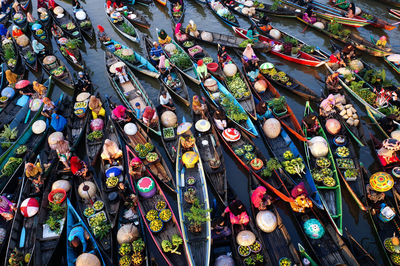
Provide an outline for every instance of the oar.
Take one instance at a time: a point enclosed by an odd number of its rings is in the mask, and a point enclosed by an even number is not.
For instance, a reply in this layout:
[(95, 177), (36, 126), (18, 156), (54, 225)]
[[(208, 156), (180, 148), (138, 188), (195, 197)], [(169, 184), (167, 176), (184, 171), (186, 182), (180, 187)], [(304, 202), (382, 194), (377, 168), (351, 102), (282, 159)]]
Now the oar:
[(27, 123), (31, 112), (31, 105), (33, 101), (32, 98), (29, 103), (29, 109), (25, 118), (24, 123), (25, 125)]
[(306, 24), (305, 28), (303, 29), (301, 33), (304, 33), (307, 29), (309, 24)]

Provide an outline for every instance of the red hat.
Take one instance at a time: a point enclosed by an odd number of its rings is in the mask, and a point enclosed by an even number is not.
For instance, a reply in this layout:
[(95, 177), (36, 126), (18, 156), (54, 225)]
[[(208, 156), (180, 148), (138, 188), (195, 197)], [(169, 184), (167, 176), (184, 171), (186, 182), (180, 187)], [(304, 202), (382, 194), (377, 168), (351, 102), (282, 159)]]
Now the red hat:
[(112, 2), (111, 1), (107, 1), (107, 8), (110, 8)]
[(198, 60), (197, 64), (199, 65), (197, 66), (202, 66), (203, 64), (203, 60), (199, 59), (201, 60)]
[(116, 9), (118, 7), (116, 3), (114, 1), (113, 6), (113, 8)]
[(97, 26), (97, 27), (100, 32), (103, 33), (104, 32), (104, 28), (100, 25)]

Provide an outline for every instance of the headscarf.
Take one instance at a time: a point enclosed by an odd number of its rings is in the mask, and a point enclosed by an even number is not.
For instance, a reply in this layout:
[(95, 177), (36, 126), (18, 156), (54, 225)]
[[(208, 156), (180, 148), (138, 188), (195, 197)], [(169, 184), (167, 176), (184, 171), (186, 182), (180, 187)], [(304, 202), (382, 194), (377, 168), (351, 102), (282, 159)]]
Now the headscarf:
[(163, 40), (165, 40), (168, 36), (166, 32), (164, 31), (166, 30), (161, 29), (158, 35), (160, 39), (161, 38)]
[(145, 118), (149, 120), (152, 119), (155, 113), (155, 110), (149, 106), (146, 106), (143, 113), (143, 118)]
[(67, 119), (62, 116), (62, 115), (55, 113), (53, 113), (51, 117), (51, 122), (50, 124), (52, 128), (56, 131), (63, 131), (67, 123)]
[(243, 56), (248, 57), (246, 58), (250, 59), (254, 56), (253, 55), (255, 56), (255, 54), (252, 48), (252, 46), (249, 42), (249, 45), (248, 43), (243, 53)]
[(81, 160), (76, 156), (72, 156), (70, 160), (70, 168), (72, 173), (74, 174), (82, 169), (83, 166)]
[(190, 20), (189, 23), (191, 26), (195, 26), (195, 25), (193, 20)]
[(229, 205), (229, 209), (232, 214), (236, 216), (240, 215), (241, 213), (246, 212), (245, 206), (243, 204), (240, 200), (235, 200), (230, 204)]
[(6, 36), (7, 32), (7, 28), (4, 27), (4, 24), (0, 24), (0, 36)]
[(305, 187), (304, 182), (301, 182), (292, 189), (291, 194), (293, 198), (296, 198), (301, 195), (307, 195), (307, 191)]
[(89, 108), (96, 113), (98, 113), (102, 107), (102, 102), (101, 104), (100, 98), (99, 100), (96, 96), (92, 95), (90, 98), (89, 103)]
[(260, 101), (256, 106), (256, 110), (257, 114), (262, 115), (264, 115), (268, 109), (268, 106), (266, 102), (262, 101)]
[(354, 2), (351, 2), (349, 7), (352, 11), (355, 16), (356, 8)]
[(15, 84), (17, 82), (18, 76), (18, 75), (12, 72), (10, 71), (12, 70), (6, 70), (6, 78), (9, 84)]
[(179, 34), (180, 32), (180, 31), (182, 24), (181, 23), (177, 23), (176, 27), (175, 28), (175, 35)]
[(133, 158), (130, 162), (130, 166), (136, 167), (140, 165), (142, 162), (139, 157), (137, 157)]
[(34, 51), (36, 54), (40, 53), (44, 48), (45, 50), (45, 46), (37, 41), (38, 40), (33, 40), (32, 43), (32, 47)]
[(106, 155), (106, 157), (110, 158), (114, 155), (120, 153), (121, 151), (118, 146), (115, 142), (109, 139), (106, 139), (103, 146), (103, 150), (102, 154)]
[(12, 207), (13, 205), (5, 196), (1, 195), (0, 198), (3, 200), (1, 201), (0, 202), (0, 213), (10, 213), (11, 209), (11, 205)]
[(97, 26), (97, 27), (99, 31), (99, 32), (103, 33), (104, 32), (104, 28), (100, 25)]
[(111, 1), (107, 1), (106, 4), (107, 4), (107, 8), (110, 8), (112, 3)]
[(194, 95), (192, 99), (192, 108), (195, 107), (201, 107), (202, 105), (200, 101), (198, 96), (196, 95)]
[[(41, 96), (45, 95), (45, 94), (47, 90), (47, 88), (42, 84), (36, 81), (33, 81), (33, 89)], [(46, 98), (51, 101), (49, 98), (45, 97)], [(45, 102), (44, 100), (43, 98), (43, 102)]]
[(126, 113), (126, 107), (123, 106), (123, 105), (119, 105), (112, 111), (113, 115), (119, 119), (124, 119), (126, 114), (125, 111)]
[(305, 14), (306, 12), (308, 16), (311, 17), (313, 12), (312, 10), (312, 6), (310, 6), (312, 5), (308, 6), (305, 12)]
[(203, 64), (203, 59), (202, 61), (201, 59), (197, 61), (197, 65), (200, 66), (204, 65)]

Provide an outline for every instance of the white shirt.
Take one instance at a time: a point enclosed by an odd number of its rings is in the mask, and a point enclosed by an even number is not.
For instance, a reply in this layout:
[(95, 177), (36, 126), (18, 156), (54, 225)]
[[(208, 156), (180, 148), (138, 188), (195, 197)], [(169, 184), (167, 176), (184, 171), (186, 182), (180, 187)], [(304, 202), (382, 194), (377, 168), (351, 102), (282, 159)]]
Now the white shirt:
[(166, 105), (170, 102), (171, 98), (170, 94), (167, 92), (166, 95), (165, 99), (163, 95), (160, 96), (160, 104), (162, 105)]

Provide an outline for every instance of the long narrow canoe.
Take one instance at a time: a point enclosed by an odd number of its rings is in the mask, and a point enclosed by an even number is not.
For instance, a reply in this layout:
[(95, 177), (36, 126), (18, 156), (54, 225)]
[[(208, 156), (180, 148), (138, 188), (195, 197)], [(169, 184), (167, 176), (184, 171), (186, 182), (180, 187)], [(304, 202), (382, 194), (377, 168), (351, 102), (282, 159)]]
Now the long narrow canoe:
[[(145, 107), (149, 106), (155, 110), (156, 110), (155, 106), (147, 94), (145, 90), (139, 81), (129, 68), (125, 68), (129, 81), (124, 83), (120, 83), (120, 81), (116, 74), (110, 72), (110, 67), (116, 63), (121, 62), (114, 55), (109, 52), (105, 52), (105, 64), (108, 77), (114, 89), (117, 93), (121, 100), (126, 106), (129, 109), (135, 114), (135, 105), (138, 101), (143, 111)], [(147, 126), (142, 120), (137, 120), (140, 124), (151, 131), (157, 135), (161, 136), (160, 127), (159, 121), (156, 125)]]
[(389, 15), (390, 15), (395, 18), (400, 20), (400, 10), (394, 9), (389, 9)]
[[(74, 8), (74, 20), (76, 24), (80, 29), (81, 33), (85, 34), (88, 38), (92, 40), (95, 36), (95, 32), (93, 28), (91, 20), (86, 10), (81, 7), (80, 9), (76, 10)], [(84, 19), (80, 19), (77, 17), (77, 13), (79, 12), (83, 12), (86, 14), (86, 18)]]
[[(342, 200), (340, 184), (337, 171), (335, 165), (335, 161), (331, 149), (328, 143), (328, 149), (329, 151), (326, 158), (329, 160), (330, 164), (327, 168), (331, 170), (332, 174), (332, 181), (327, 185), (321, 182), (317, 183), (316, 185), (326, 212), (327, 212), (332, 224), (337, 232), (342, 236)], [(306, 156), (307, 164), (310, 170), (318, 167), (316, 164), (317, 158), (313, 157), (308, 145), (305, 141), (304, 146)], [(321, 126), (320, 122), (318, 120), (319, 128), (315, 134), (310, 134), (305, 126), (303, 126), (304, 133), (307, 138), (311, 138), (317, 136), (324, 138), (329, 143), (325, 132)], [(309, 102), (306, 102), (304, 113), (304, 117), (314, 113), (314, 111), (310, 106)]]
[[(206, 0), (208, 6), (216, 16), (222, 20), (226, 25), (230, 26), (239, 27), (239, 23), (237, 19), (229, 10), (225, 5), (223, 5), (222, 1), (217, 0), (217, 1)], [(219, 11), (220, 9), (224, 9), (227, 11), (224, 13), (228, 15), (224, 16), (223, 16), (218, 13), (218, 9)]]
[[(64, 16), (60, 18), (58, 18), (56, 14), (52, 10), (48, 9), (47, 11), (51, 16), (54, 23), (61, 28), (64, 33), (70, 38), (78, 39), (83, 40), (82, 35), (80, 31), (80, 29), (76, 24), (74, 19), (64, 8)], [(67, 25), (70, 25), (68, 29)]]
[[(211, 219), (210, 212), (205, 213), (206, 222), (201, 224), (201, 231), (196, 233), (190, 231), (191, 223), (184, 213), (190, 212), (193, 205), (185, 200), (184, 194), (188, 189), (189, 187), (194, 187), (196, 192), (196, 197), (200, 205), (198, 207), (206, 211), (210, 209), (207, 185), (204, 171), (200, 154), (195, 143), (192, 150), (184, 152), (181, 143), (184, 137), (179, 137), (176, 161), (176, 173), (177, 195), (177, 202), (181, 228), (185, 244), (186, 243), (189, 256), (190, 264), (195, 265), (208, 265), (210, 260), (211, 248)], [(192, 157), (197, 156), (198, 160), (195, 166), (190, 168), (183, 163), (183, 157), (186, 156)], [(188, 183), (188, 178), (195, 178), (195, 183), (191, 186)]]
[[(324, 64), (325, 63), (325, 59), (322, 60), (310, 54), (304, 52), (300, 50), (296, 56), (292, 56), (291, 54), (286, 54), (280, 51), (275, 51), (272, 48), (271, 53), (284, 59), (295, 63), (307, 66), (318, 67)], [(268, 36), (260, 35), (259, 37), (259, 41), (267, 43), (271, 43), (273, 42), (277, 45), (283, 45), (283, 43), (267, 37)], [(247, 39), (249, 38), (245, 35), (247, 34), (247, 30), (242, 28), (232, 27), (235, 33), (239, 35), (239, 36), (243, 38)]]
[(127, 8), (127, 13), (123, 12), (122, 11), (122, 15), (126, 17), (129, 21), (137, 26), (138, 26), (142, 27), (146, 29), (150, 28), (150, 24), (147, 19), (145, 15), (144, 15), (136, 9), (136, 7), (128, 5)]
[[(139, 195), (139, 201), (138, 206), (146, 226), (155, 245), (167, 264), (171, 266), (174, 265), (192, 265), (187, 248), (183, 244), (177, 249), (180, 254), (168, 252), (164, 252), (162, 248), (162, 241), (167, 240), (171, 241), (172, 235), (177, 235), (183, 239), (184, 239), (177, 219), (163, 191), (151, 173), (146, 169), (146, 176), (149, 178), (144, 181), (150, 180), (151, 184), (150, 185), (156, 189), (155, 194), (151, 197), (144, 197), (137, 193), (139, 180), (135, 180), (130, 174), (129, 181), (134, 189), (134, 192)], [(158, 201), (164, 201), (166, 204), (166, 208), (170, 209), (172, 217), (170, 221), (165, 223), (161, 231), (157, 233), (153, 233), (150, 229), (149, 223), (146, 219), (146, 215), (150, 210), (154, 210), (155, 206)], [(129, 146), (126, 146), (126, 156), (127, 162), (129, 162), (136, 157)]]
[[(65, 87), (69, 89), (73, 89), (74, 87), (74, 82), (72, 76), (71, 71), (67, 65), (55, 55), (53, 54), (49, 54), (48, 56), (39, 58), (39, 62), (42, 66), (42, 69), (49, 75), (60, 85)], [(47, 57), (49, 59), (52, 55), (55, 59), (54, 63), (50, 64), (51, 65), (44, 64), (43, 60)], [(58, 69), (63, 69), (63, 71), (61, 75), (53, 75), (53, 71), (58, 71)]]
[(110, 15), (112, 15), (107, 13), (107, 6), (108, 5), (104, 4), (104, 9), (108, 20), (115, 30), (121, 34), (123, 36), (129, 40), (133, 42), (139, 43), (140, 41), (139, 31), (138, 31), (128, 19), (123, 16), (122, 17), (122, 21), (121, 21), (114, 23), (110, 16)]
[[(390, 60), (389, 56), (385, 56), (384, 59), (387, 64), (399, 75), (400, 75), (400, 65)], [(395, 54), (398, 56), (400, 56), (399, 54)]]
[[(160, 73), (145, 57), (141, 55), (137, 52), (130, 48), (110, 38), (110, 41), (101, 43), (107, 50), (107, 51), (111, 52), (122, 61), (128, 65), (132, 69), (149, 76), (155, 78), (160, 78)], [(123, 56), (123, 52), (131, 54), (130, 56)], [(116, 47), (120, 47), (117, 51)]]
[[(177, 1), (173, 1), (175, 2), (169, 1), (169, 5), (170, 15), (174, 24), (175, 25), (182, 22), (183, 19), (185, 14), (185, 10), (186, 6), (185, 5), (185, 1), (183, 0), (179, 0)], [(178, 3), (181, 5), (181, 8), (179, 12), (174, 12), (174, 6), (177, 2)]]

